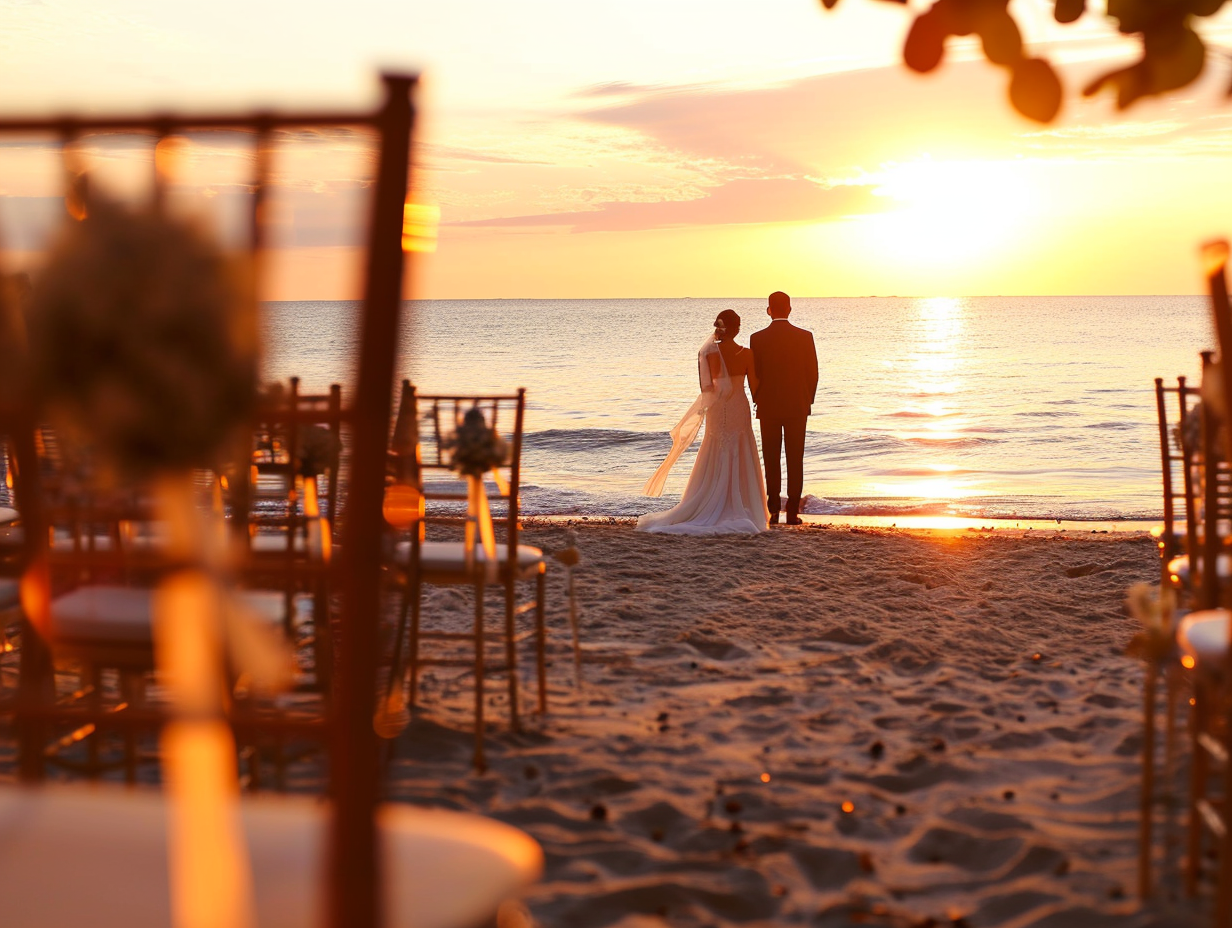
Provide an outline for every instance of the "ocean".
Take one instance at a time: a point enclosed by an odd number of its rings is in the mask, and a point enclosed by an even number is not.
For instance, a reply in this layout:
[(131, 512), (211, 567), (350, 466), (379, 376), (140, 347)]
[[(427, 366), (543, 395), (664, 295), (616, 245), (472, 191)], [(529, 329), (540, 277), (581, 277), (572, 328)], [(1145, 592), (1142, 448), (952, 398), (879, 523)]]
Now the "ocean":
[[(1153, 378), (1198, 377), (1200, 350), (1214, 346), (1208, 301), (1198, 296), (1129, 297), (795, 298), (792, 322), (814, 332), (821, 374), (805, 449), (805, 513), (840, 516), (919, 516), (1126, 521), (1157, 519), (1161, 514), (1158, 441)], [(674, 504), (687, 479), (693, 452), (680, 460), (661, 499), (643, 498), (639, 489), (671, 446), (668, 431), (697, 395), (696, 354), (718, 311), (731, 308), (743, 317), (739, 343), (768, 322), (764, 298), (412, 301), (402, 339), (400, 370), (425, 393), (527, 390), (528, 407), (523, 465), (523, 510), (528, 514), (633, 516)], [(277, 302), (264, 304), (264, 375), (268, 380), (298, 375), (308, 390), (352, 381), (357, 354), (357, 302)]]

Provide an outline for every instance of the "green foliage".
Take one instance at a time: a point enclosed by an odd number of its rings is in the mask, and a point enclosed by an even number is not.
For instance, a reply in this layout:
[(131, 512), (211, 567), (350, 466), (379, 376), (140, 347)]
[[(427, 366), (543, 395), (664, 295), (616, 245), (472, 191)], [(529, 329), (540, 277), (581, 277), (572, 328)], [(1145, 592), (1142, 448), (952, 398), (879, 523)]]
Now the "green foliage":
[[(1019, 113), (1039, 122), (1049, 123), (1059, 113), (1064, 93), (1060, 78), (1048, 60), (1028, 55), (1007, 0), (936, 0), (930, 8), (916, 16), (908, 33), (903, 52), (904, 64), (918, 73), (932, 72), (944, 59), (946, 40), (951, 36), (979, 35), (986, 60), (1009, 71), (1009, 99)], [(1202, 72), (1206, 58), (1206, 47), (1193, 26), (1193, 19), (1215, 15), (1226, 0), (1107, 0), (1107, 14), (1121, 34), (1139, 36), (1142, 56), (1132, 64), (1101, 75), (1083, 88), (1084, 95), (1091, 96), (1105, 89), (1115, 91), (1117, 108), (1125, 109), (1144, 97), (1166, 94), (1192, 83)], [(1054, 17), (1061, 24), (1074, 23), (1087, 13), (1085, 0), (1055, 0)], [(825, 8), (832, 9), (839, 0), (820, 0)]]

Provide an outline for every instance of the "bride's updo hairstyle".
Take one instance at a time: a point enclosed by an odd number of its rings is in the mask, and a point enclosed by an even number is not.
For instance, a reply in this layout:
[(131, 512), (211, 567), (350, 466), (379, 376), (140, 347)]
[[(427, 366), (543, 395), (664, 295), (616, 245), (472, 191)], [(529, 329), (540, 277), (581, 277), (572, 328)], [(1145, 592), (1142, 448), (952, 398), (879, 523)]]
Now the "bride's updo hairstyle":
[(715, 342), (722, 342), (735, 337), (740, 332), (740, 316), (731, 309), (721, 311), (715, 319)]

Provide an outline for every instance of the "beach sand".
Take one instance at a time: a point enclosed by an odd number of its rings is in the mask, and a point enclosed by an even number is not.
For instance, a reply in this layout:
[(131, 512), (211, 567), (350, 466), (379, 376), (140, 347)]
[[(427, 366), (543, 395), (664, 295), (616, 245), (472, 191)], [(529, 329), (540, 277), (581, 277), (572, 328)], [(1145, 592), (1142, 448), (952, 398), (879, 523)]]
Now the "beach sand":
[[(1203, 909), (1164, 901), (1145, 907), (1135, 898), (1142, 669), (1123, 652), (1136, 627), (1122, 607), (1130, 583), (1157, 580), (1156, 546), (1148, 536), (1039, 532), (912, 532), (812, 525), (747, 537), (678, 537), (635, 533), (629, 523), (528, 523), (525, 540), (556, 552), (574, 529), (583, 561), (576, 572), (584, 653), (582, 689), (575, 689), (562, 567), (550, 571), (550, 713), (513, 734), (494, 685), (487, 773), (470, 771), (469, 678), (437, 674), (426, 682), (420, 715), (396, 746), (390, 769), (392, 798), (479, 812), (519, 826), (539, 840), (546, 854), (546, 874), (524, 899), (531, 923), (545, 926), (934, 925), (1072, 928), (1192, 924)], [(433, 590), (431, 612), (464, 626), (471, 612), (463, 593)], [(1159, 895), (1177, 895), (1174, 873)]]

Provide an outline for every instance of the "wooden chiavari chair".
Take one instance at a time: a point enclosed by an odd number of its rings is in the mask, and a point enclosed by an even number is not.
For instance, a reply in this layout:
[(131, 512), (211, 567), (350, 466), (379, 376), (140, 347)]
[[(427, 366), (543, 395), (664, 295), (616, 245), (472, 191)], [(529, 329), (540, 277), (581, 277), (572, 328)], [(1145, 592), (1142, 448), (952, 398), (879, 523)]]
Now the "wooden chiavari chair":
[[(1190, 591), (1190, 552), (1197, 552), (1199, 510), (1194, 494), (1200, 475), (1195, 474), (1195, 462), (1200, 460), (1192, 426), (1200, 412), (1196, 402), (1200, 392), (1181, 376), (1174, 387), (1166, 386), (1162, 378), (1154, 379), (1161, 459), (1163, 518), (1158, 541), (1161, 573), (1159, 603), (1159, 636), (1173, 635), (1177, 603), (1187, 603)], [(1140, 806), (1138, 889), (1142, 899), (1150, 897), (1152, 889), (1152, 865), (1157, 797), (1156, 792), (1156, 726), (1158, 677), (1162, 670), (1165, 676), (1165, 743), (1163, 771), (1166, 778), (1171, 778), (1175, 753), (1175, 710), (1177, 694), (1176, 672), (1170, 660), (1153, 653), (1145, 654), (1143, 763)], [(1169, 408), (1175, 406), (1176, 420), (1169, 417)]]
[[(351, 928), (375, 928), (380, 918), (379, 860), (374, 813), (378, 786), (378, 749), (371, 726), (381, 563), (381, 510), (391, 391), (401, 311), (410, 136), (414, 117), (410, 97), (415, 78), (386, 76), (384, 103), (372, 112), (234, 113), (185, 115), (165, 113), (150, 117), (92, 115), (80, 118), (0, 118), (0, 135), (52, 135), (69, 147), (84, 132), (119, 132), (140, 134), (159, 141), (187, 131), (246, 132), (257, 155), (253, 189), (250, 250), (257, 270), (265, 242), (262, 206), (269, 188), (271, 135), (287, 127), (356, 127), (373, 132), (378, 155), (366, 252), (358, 382), (354, 401), (346, 415), (352, 438), (347, 520), (341, 540), (340, 671), (331, 702), (329, 768), (333, 800), (327, 870), (326, 924)], [(39, 779), (43, 773), (43, 757), (39, 740), (48, 718), (67, 718), (63, 711), (47, 708), (45, 696), (53, 669), (44, 636), (48, 631), (47, 523), (33, 442), (34, 428), (25, 409), (8, 396), (0, 396), (0, 425), (13, 439), (24, 478), (17, 499), (24, 527), (23, 622), (21, 692), (17, 705), (18, 726), (23, 730), (22, 779)], [(154, 158), (154, 204), (164, 201), (166, 157)]]
[[(396, 478), (413, 486), (425, 510), (395, 547), (394, 565), (404, 574), (405, 584), (395, 645), (395, 667), (390, 686), (403, 686), (400, 672), (402, 641), (406, 640), (412, 707), (417, 699), (420, 670), (427, 665), (469, 667), (474, 675), (475, 765), (484, 768), (483, 737), (486, 675), (503, 672), (506, 676), (511, 725), (519, 728), (518, 643), (535, 638), (539, 712), (546, 712), (545, 556), (540, 549), (519, 543), (520, 462), (526, 391), (510, 395), (456, 396), (420, 395), (408, 381), (403, 382), (396, 440)], [(487, 426), (501, 435), (509, 446), (507, 460), (482, 478), (484, 496), (506, 510), (494, 520), (504, 528), (504, 541), (493, 545), (489, 555), (482, 540), (484, 514), (466, 510), (471, 500), (465, 479), (453, 477), (449, 441), (467, 412), (479, 409)], [(424, 585), (470, 585), (474, 598), (474, 626), (468, 633), (425, 628), (420, 599)], [(484, 623), (484, 592), (491, 583), (503, 587), (504, 623), (500, 633), (489, 633)], [(464, 644), (470, 651), (469, 658), (441, 652), (423, 653), (423, 646), (434, 643), (444, 646)], [(429, 525), (451, 526), (461, 540), (442, 541), (428, 535)], [(534, 581), (534, 597), (519, 604), (517, 587), (521, 581)], [(518, 632), (517, 617), (534, 611), (534, 626)], [(486, 653), (494, 642), (503, 647), (503, 660), (492, 662)]]
[(238, 541), (247, 541), (248, 559), (245, 582), (249, 584), (280, 584), (284, 598), (285, 632), (294, 641), (301, 630), (294, 626), (299, 595), (311, 596), (313, 625), (308, 641), (314, 656), (312, 687), (328, 694), (332, 657), (329, 568), (338, 533), (340, 471), (345, 413), (340, 386), (334, 385), (324, 394), (301, 394), (298, 378), (292, 377), (288, 389), (267, 393), (259, 409), (247, 468), (241, 459), (223, 479)]
[(1218, 859), (1215, 882), (1214, 924), (1220, 928), (1232, 926), (1232, 821), (1229, 805), (1232, 800), (1232, 651), (1228, 605), (1232, 605), (1232, 585), (1222, 575), (1219, 564), (1226, 556), (1232, 529), (1232, 480), (1227, 461), (1232, 458), (1232, 437), (1229, 433), (1228, 411), (1232, 409), (1232, 381), (1226, 375), (1232, 368), (1232, 309), (1229, 305), (1226, 281), (1227, 243), (1221, 243), (1205, 252), (1219, 347), (1219, 375), (1208, 359), (1204, 371), (1204, 389), (1202, 443), (1203, 504), (1202, 565), (1198, 598), (1199, 609), (1180, 620), (1177, 635), (1181, 663), (1190, 673), (1194, 690), (1191, 702), (1191, 764), (1187, 860), (1185, 883), (1188, 894), (1196, 894), (1202, 869), (1206, 833), (1213, 836)]

